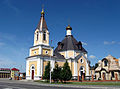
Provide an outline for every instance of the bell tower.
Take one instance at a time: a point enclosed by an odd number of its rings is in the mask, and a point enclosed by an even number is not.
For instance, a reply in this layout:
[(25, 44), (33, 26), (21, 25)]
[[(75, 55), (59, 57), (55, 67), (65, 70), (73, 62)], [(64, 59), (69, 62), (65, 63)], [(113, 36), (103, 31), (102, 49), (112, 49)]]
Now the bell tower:
[(44, 45), (49, 46), (49, 33), (46, 22), (44, 16), (45, 14), (43, 8), (41, 12), (41, 17), (37, 27), (34, 34), (34, 45), (32, 46), (40, 45)]
[(49, 33), (46, 22), (44, 16), (45, 16), (44, 9), (42, 9), (41, 13), (41, 17), (39, 22), (35, 30), (34, 35), (34, 43), (32, 47), (30, 47), (29, 51), (29, 55), (26, 59), (26, 79), (29, 80), (38, 80), (42, 79), (42, 77), (44, 73), (44, 69), (46, 65), (47, 62), (50, 61), (51, 61), (52, 69), (54, 68), (54, 63), (55, 61), (53, 59), (53, 46), (52, 48), (49, 44)]

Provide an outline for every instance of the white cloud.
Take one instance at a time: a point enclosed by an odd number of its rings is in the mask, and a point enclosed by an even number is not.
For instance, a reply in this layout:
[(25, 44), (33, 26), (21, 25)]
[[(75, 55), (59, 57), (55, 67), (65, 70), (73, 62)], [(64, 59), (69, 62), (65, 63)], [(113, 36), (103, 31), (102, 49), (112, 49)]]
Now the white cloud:
[(104, 41), (104, 45), (111, 45), (117, 43), (115, 41), (107, 42), (109, 41)]
[(90, 55), (89, 58), (91, 59), (95, 59), (97, 57), (93, 55)]
[(87, 46), (88, 44), (84, 42), (82, 42), (82, 46), (83, 45)]
[(115, 44), (117, 42), (113, 41), (112, 40), (111, 44)]
[(120, 44), (120, 42), (117, 43)]
[(2, 42), (1, 43), (0, 41), (0, 46), (2, 46), (6, 44)]
[(109, 42), (105, 41), (104, 42), (105, 45), (109, 44)]

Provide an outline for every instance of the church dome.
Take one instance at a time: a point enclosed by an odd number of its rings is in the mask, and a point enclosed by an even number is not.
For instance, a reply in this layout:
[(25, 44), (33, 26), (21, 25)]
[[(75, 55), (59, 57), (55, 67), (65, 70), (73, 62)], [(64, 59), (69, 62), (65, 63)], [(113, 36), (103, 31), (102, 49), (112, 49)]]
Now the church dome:
[(72, 28), (69, 24), (66, 28), (66, 30), (72, 30)]
[(60, 42), (58, 42), (58, 45), (56, 49), (55, 48), (55, 52), (58, 52), (72, 50), (81, 51), (85, 53), (87, 53), (87, 51), (82, 47), (82, 43), (77, 41), (72, 35), (67, 35), (69, 36), (65, 36), (65, 38)]

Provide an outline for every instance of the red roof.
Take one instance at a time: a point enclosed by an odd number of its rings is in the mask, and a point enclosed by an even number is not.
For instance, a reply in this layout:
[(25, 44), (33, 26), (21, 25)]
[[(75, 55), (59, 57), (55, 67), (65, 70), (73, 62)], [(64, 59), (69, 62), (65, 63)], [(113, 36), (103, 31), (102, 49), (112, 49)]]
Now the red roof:
[(13, 71), (19, 71), (19, 69), (15, 68), (10, 69)]

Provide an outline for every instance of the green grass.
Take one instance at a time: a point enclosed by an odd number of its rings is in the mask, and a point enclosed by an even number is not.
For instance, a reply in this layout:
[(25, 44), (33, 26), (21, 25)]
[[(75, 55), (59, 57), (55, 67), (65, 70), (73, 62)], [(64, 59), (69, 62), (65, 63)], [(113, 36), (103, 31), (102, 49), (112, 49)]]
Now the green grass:
[[(53, 83), (52, 81), (52, 84), (66, 84), (79, 85), (107, 85), (116, 86), (120, 86), (120, 82), (68, 82), (64, 83), (58, 82), (60, 83)], [(46, 81), (36, 80), (38, 81), (34, 81), (36, 82), (49, 84), (49, 80), (48, 82)]]
[(79, 85), (109, 85), (120, 86), (120, 82), (72, 82), (72, 84)]

